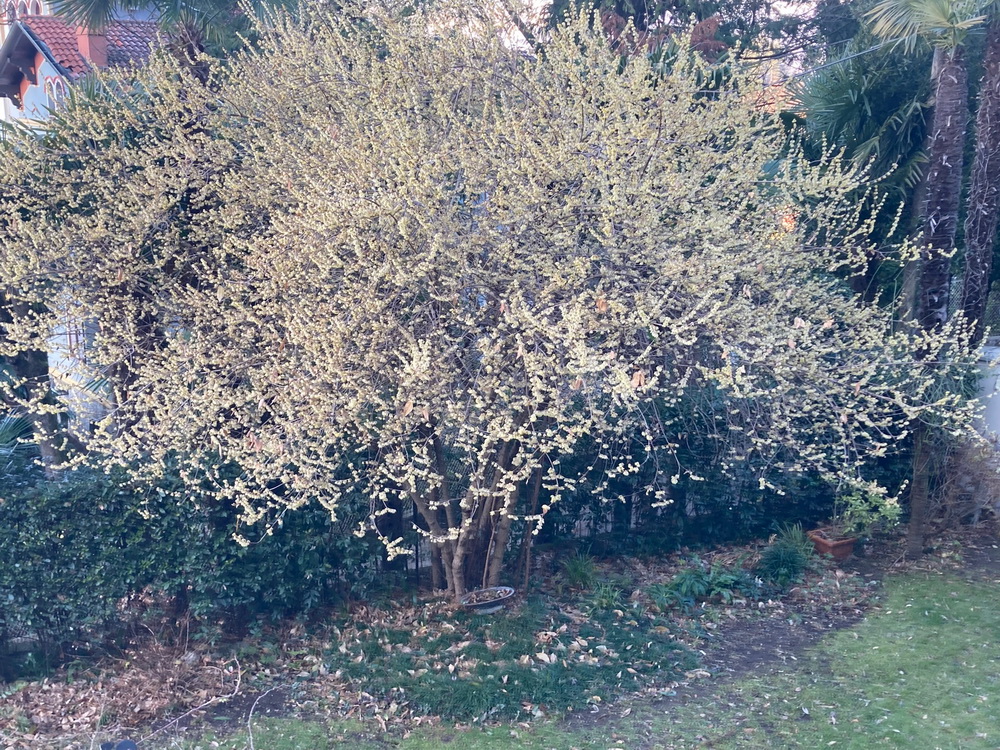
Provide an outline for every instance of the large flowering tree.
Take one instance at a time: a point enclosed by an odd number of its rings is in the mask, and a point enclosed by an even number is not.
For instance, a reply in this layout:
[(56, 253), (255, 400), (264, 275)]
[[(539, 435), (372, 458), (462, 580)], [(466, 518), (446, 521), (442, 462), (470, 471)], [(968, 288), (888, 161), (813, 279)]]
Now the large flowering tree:
[[(888, 314), (853, 297), (834, 271), (866, 253), (853, 197), (865, 176), (830, 159), (808, 165), (781, 130), (769, 95), (751, 73), (720, 76), (687, 52), (666, 64), (615, 54), (585, 16), (567, 23), (530, 56), (508, 45), (501, 13), (482, 5), (435, 3), (428, 12), (398, 13), (388, 8), (272, 22), (259, 50), (246, 53), (205, 87), (163, 59), (135, 83), (116, 82), (100, 100), (70, 105), (47, 137), (15, 141), (0, 165), (0, 199), (13, 208), (0, 222), (0, 270), (15, 317), (4, 329), (6, 351), (37, 348), (68, 315), (95, 324), (84, 368), (109, 381), (111, 411), (86, 440), (90, 459), (124, 464), (143, 477), (176, 465), (193, 491), (240, 503), (250, 519), (264, 519), (311, 500), (336, 513), (342, 495), (361, 489), (372, 501), (364, 527), (384, 535), (387, 514), (413, 507), (453, 594), (500, 581), (516, 518), (536, 531), (549, 507), (582, 483), (609, 497), (621, 478), (654, 477), (640, 490), (656, 503), (670, 503), (673, 483), (704, 468), (679, 463), (677, 445), (701, 423), (711, 431), (723, 469), (754, 463), (762, 483), (778, 482), (782, 472), (818, 471), (836, 481), (860, 481), (866, 459), (891, 449), (916, 418), (927, 418), (963, 430), (969, 411), (940, 381), (960, 376), (965, 352), (949, 327), (933, 333), (894, 332)], [(912, 365), (914, 350), (931, 357), (947, 348), (950, 367), (933, 372)], [(687, 393), (712, 393), (710, 419), (686, 414)]]

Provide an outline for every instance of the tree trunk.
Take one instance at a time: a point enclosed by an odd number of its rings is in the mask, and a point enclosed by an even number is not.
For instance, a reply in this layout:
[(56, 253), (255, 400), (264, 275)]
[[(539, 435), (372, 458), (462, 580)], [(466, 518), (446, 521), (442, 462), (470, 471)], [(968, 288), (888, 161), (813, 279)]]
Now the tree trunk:
[(950, 277), (950, 255), (954, 249), (960, 203), (963, 167), (963, 156), (968, 116), (967, 74), (963, 49), (959, 47), (944, 55), (937, 82), (934, 113), (929, 140), (923, 244), (918, 292), (918, 321), (925, 330), (937, 330), (948, 320)]
[[(535, 535), (534, 532), (537, 527), (537, 522), (532, 522), (526, 525), (520, 549), (518, 569), (515, 578), (519, 578), (523, 575), (524, 582), (523, 586), (525, 593), (528, 589), (530, 580), (531, 558), (531, 552)], [(528, 515), (535, 516), (539, 513), (542, 484), (544, 472), (540, 465), (534, 472), (528, 500)]]
[[(939, 330), (948, 319), (951, 253), (954, 249), (960, 203), (964, 148), (968, 117), (967, 73), (963, 48), (947, 51), (936, 50), (937, 75), (934, 113), (928, 140), (928, 164), (926, 176), (923, 232), (919, 274), (916, 291), (916, 320), (927, 331)], [(922, 551), (927, 508), (928, 466), (927, 427), (917, 422), (914, 426), (914, 464), (911, 491), (911, 519), (908, 531), (907, 552), (917, 556)]]
[(914, 439), (913, 475), (910, 490), (910, 517), (907, 536), (906, 549), (907, 558), (916, 559), (923, 553), (927, 512), (929, 504), (929, 482), (930, 448), (926, 425), (918, 422), (915, 426)]
[(1000, 210), (1000, 16), (993, 18), (988, 30), (976, 125), (976, 142), (968, 200), (968, 209), (965, 225), (965, 270), (961, 307), (967, 319), (974, 324), (974, 343), (980, 342), (984, 334), (984, 315), (986, 308), (993, 260), (994, 244)]
[(513, 519), (512, 514), (517, 502), (520, 491), (516, 488), (509, 491), (502, 508), (500, 515), (494, 521), (494, 525), (489, 547), (487, 567), (485, 578), (485, 586), (492, 587), (499, 585), (505, 555), (510, 538)]

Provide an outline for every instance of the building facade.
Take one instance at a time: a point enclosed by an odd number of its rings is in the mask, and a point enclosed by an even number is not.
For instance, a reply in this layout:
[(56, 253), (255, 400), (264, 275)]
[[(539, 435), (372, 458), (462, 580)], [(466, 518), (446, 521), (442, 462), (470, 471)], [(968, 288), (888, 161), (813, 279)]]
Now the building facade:
[(8, 0), (0, 25), (0, 120), (41, 124), (66, 96), (70, 86), (93, 70), (140, 64), (148, 59), (152, 45), (157, 41), (158, 25), (137, 13), (111, 21), (106, 28), (97, 31), (75, 26), (50, 12), (47, 3), (42, 0)]

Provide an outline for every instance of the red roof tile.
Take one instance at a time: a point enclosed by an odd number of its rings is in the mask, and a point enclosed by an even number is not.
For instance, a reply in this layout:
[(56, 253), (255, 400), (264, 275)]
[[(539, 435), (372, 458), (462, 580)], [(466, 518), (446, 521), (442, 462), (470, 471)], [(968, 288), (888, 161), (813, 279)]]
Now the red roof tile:
[(158, 26), (155, 22), (132, 20), (113, 20), (106, 29), (108, 60), (109, 66), (124, 66), (144, 63), (149, 58), (151, 46), (156, 43), (158, 35)]
[[(154, 22), (129, 19), (111, 21), (106, 29), (108, 65), (112, 67), (142, 64), (149, 58), (151, 45), (157, 41), (158, 25)], [(79, 51), (76, 30), (60, 18), (52, 16), (28, 16), (20, 19), (35, 37), (46, 46), (55, 61), (70, 72), (73, 79), (89, 70), (89, 64)]]
[(28, 16), (20, 19), (21, 23), (28, 28), (33, 35), (47, 47), (50, 54), (55, 62), (70, 72), (74, 78), (86, 72), (89, 66), (79, 51), (75, 29), (66, 24), (62, 19), (50, 16)]

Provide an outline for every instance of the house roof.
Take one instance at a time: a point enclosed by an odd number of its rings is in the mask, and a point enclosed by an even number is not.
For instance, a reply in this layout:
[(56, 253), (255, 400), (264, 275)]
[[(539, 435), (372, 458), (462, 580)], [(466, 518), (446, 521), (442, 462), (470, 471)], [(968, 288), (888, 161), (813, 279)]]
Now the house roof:
[(157, 41), (159, 28), (156, 22), (129, 19), (112, 21), (105, 30), (108, 46), (108, 62), (111, 67), (141, 64), (148, 60), (151, 48)]
[[(90, 66), (79, 50), (76, 30), (62, 19), (54, 16), (28, 16), (20, 19), (20, 23), (42, 50), (50, 56), (55, 63), (67, 71), (70, 78), (76, 78), (86, 72)], [(125, 19), (111, 21), (105, 29), (108, 63), (112, 67), (140, 64), (148, 59), (151, 46), (157, 39), (158, 28), (155, 22)]]
[(90, 66), (80, 53), (75, 30), (59, 18), (51, 16), (28, 16), (20, 19), (20, 25), (26, 30), (37, 46), (45, 46), (42, 50), (59, 66), (68, 72), (72, 79), (84, 74)]

